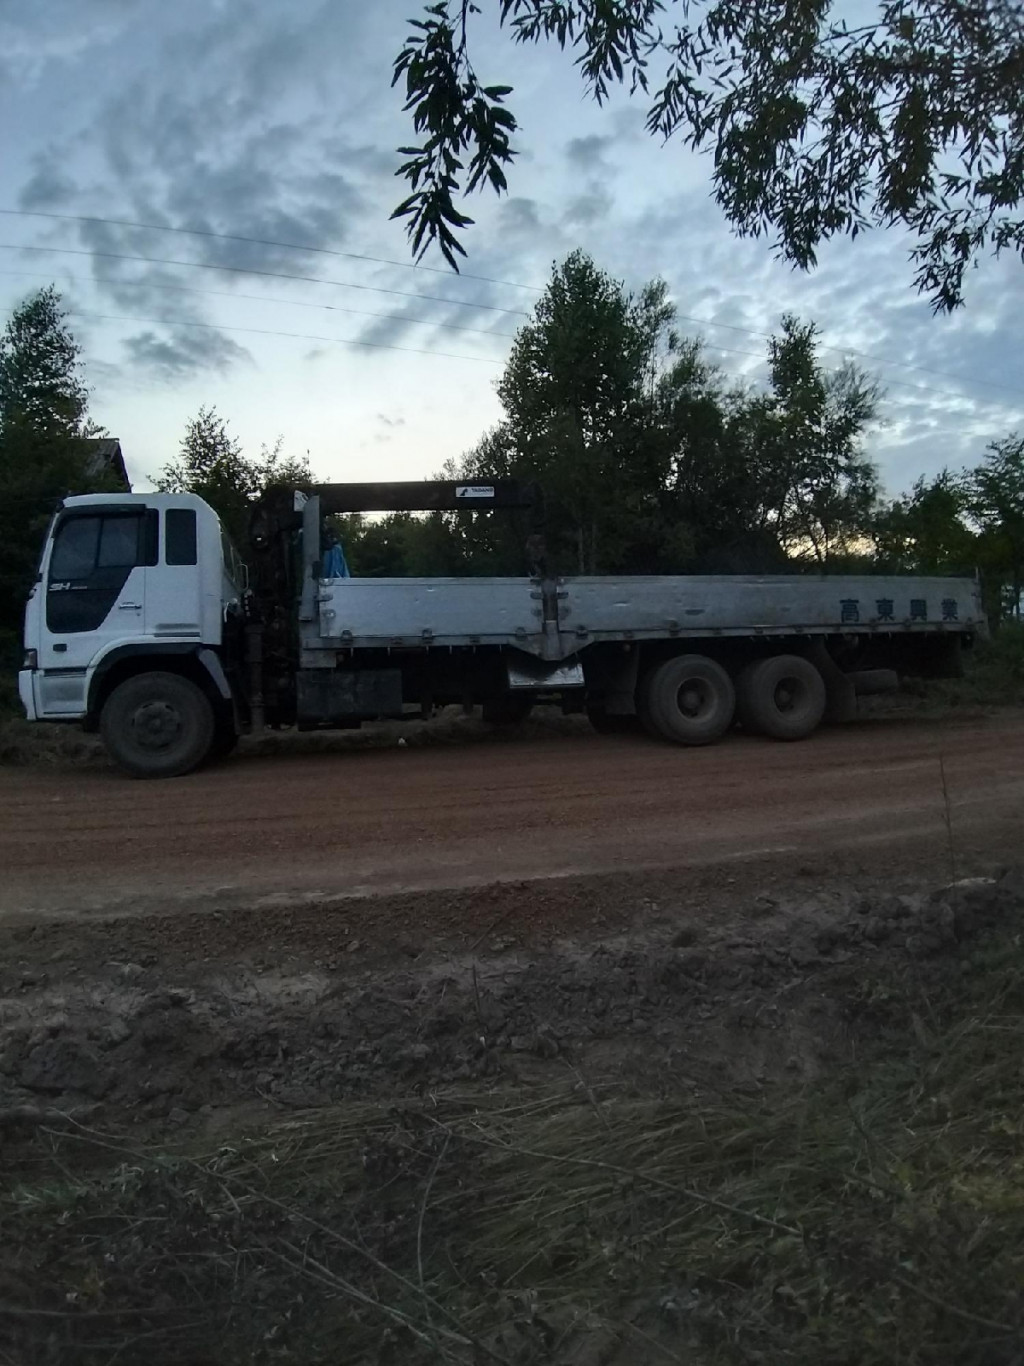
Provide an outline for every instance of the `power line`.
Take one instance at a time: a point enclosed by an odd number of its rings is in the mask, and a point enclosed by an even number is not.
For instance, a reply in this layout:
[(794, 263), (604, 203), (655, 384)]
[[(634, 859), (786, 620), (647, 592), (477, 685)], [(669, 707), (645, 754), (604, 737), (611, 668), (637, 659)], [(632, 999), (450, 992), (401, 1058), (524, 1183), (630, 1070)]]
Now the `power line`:
[(407, 269), (417, 269), (446, 276), (489, 283), (538, 293), (543, 292), (539, 287), (467, 272), (448, 270), (418, 262), (403, 261), (299, 243), (288, 242), (209, 230), (86, 215), (76, 215), (42, 211), (31, 211), (0, 207), (0, 214), (15, 217), (32, 217), (59, 221), (78, 222), (181, 234), (324, 255)]
[[(323, 284), (481, 309), (510, 315), (528, 317), (527, 312), (485, 304), (475, 304), (441, 297), (290, 274), (235, 267), (87, 250), (0, 243), (0, 250), (47, 252), (212, 270)], [(225, 291), (207, 291), (185, 286), (144, 282), (103, 280), (101, 276), (91, 282), (145, 288), (160, 288), (215, 296), (316, 308), (474, 333), (486, 336), (512, 339), (514, 334), (498, 333), (430, 320), (298, 300), (280, 300)], [(121, 317), (116, 315), (78, 313), (74, 315), (125, 321), (137, 321), (229, 331), (246, 331), (259, 335), (273, 335), (403, 351), (414, 354), (438, 355), (456, 359), (487, 359), (384, 344), (258, 329), (249, 329), (178, 320)], [(891, 361), (849, 348), (837, 348), (820, 343), (821, 349), (842, 355), (854, 354), (884, 365), (938, 375), (962, 385), (986, 385), (1024, 401), (1024, 392), (1007, 386), (905, 363)], [(680, 319), (704, 327), (715, 327), (772, 340), (771, 335), (738, 325), (719, 323), (689, 315), (677, 314)], [(886, 377), (886, 383), (947, 399), (958, 396), (929, 386)], [(706, 344), (714, 350), (766, 362), (762, 354), (723, 346), (710, 341)], [(0, 272), (11, 275), (30, 274), (26, 272)]]
[(111, 315), (81, 310), (68, 310), (67, 316), (112, 321), (147, 323), (154, 325), (188, 327), (227, 332), (231, 332), (325, 342), (340, 345), (385, 349), (412, 354), (441, 357), (497, 365), (501, 363), (491, 358), (396, 346), (391, 344), (308, 334), (300, 334), (267, 329), (236, 327), (179, 319), (141, 317), (130, 315)]
[[(497, 332), (422, 318), (315, 302), (286, 299), (228, 291), (207, 290), (181, 285), (140, 281), (128, 281), (107, 277), (86, 277), (70, 275), (65, 278), (79, 284), (94, 285), (104, 283), (124, 288), (157, 289), (191, 293), (204, 296), (244, 300), (339, 312), (403, 323), (443, 328), (493, 338), (514, 339), (515, 333)], [(51, 275), (36, 272), (0, 271), (0, 276), (41, 279), (52, 279)]]
[[(247, 274), (377, 292), (527, 317), (526, 311), (417, 293), (252, 268), (170, 260), (94, 250), (0, 244), (0, 249), (45, 251)], [(35, 217), (63, 221), (86, 222), (195, 236), (303, 251), (406, 268), (419, 268), (451, 278), (452, 273), (441, 268), (342, 251), (241, 235), (85, 215), (74, 215), (0, 208), (0, 214), (8, 216)], [(853, 355), (876, 364), (933, 375), (959, 383), (995, 389), (1024, 399), (1024, 392), (1007, 385), (903, 361), (896, 361), (851, 347), (838, 347), (819, 342), (820, 349), (841, 355)], [(677, 313), (678, 320), (706, 328), (716, 328), (771, 340), (773, 335), (748, 327)], [(468, 279), (541, 293), (537, 286), (485, 276), (461, 272), (453, 278)], [(455, 329), (456, 324), (435, 324)]]
[[(137, 261), (147, 265), (169, 265), (198, 270), (220, 270), (231, 275), (252, 275), (274, 280), (295, 280), (305, 284), (327, 284), (345, 290), (360, 290), (377, 294), (388, 294), (407, 299), (419, 299), (432, 303), (443, 303), (464, 309), (481, 309), (491, 313), (503, 313), (513, 317), (531, 317), (525, 309), (505, 309), (493, 303), (474, 303), (433, 294), (419, 294), (415, 291), (395, 290), (372, 284), (355, 284), (347, 280), (324, 280), (321, 276), (293, 275), (282, 270), (260, 270), (234, 265), (213, 265), (205, 261), (176, 261), (166, 257), (148, 257), (115, 251), (95, 251), (72, 247), (48, 247), (28, 246), (10, 242), (0, 242), (0, 251), (37, 251), (118, 261)], [(851, 347), (835, 347), (819, 343), (823, 351), (830, 351), (837, 355), (853, 355), (876, 363), (936, 376), (964, 385), (977, 385), (1013, 395), (1016, 399), (1024, 399), (1024, 392), (990, 380), (979, 380), (951, 372), (902, 361), (890, 361), (869, 351), (858, 351)], [(678, 313), (680, 320), (705, 328), (719, 328), (771, 341), (771, 334), (729, 322), (715, 322), (709, 318), (699, 318), (686, 313)], [(890, 383), (950, 398), (940, 390), (902, 380), (889, 380)], [(432, 326), (447, 326), (454, 329), (456, 325), (437, 322)], [(734, 351), (735, 355), (754, 355), (754, 352)], [(308, 307), (330, 307), (330, 305), (302, 305)], [(721, 351), (728, 351), (729, 347), (717, 347)], [(358, 313), (359, 309), (350, 309), (351, 313)], [(196, 291), (213, 293), (219, 291)]]
[[(208, 330), (243, 333), (327, 342), (335, 344), (360, 346), (455, 359), (471, 360), (494, 365), (502, 363), (491, 358), (396, 346), (391, 344), (369, 342), (310, 334), (302, 334), (266, 329), (236, 327), (177, 319), (136, 317), (129, 315), (110, 315), (69, 309), (68, 316), (92, 318), (99, 320), (141, 322), (157, 325), (193, 327)], [(890, 380), (894, 384), (947, 399), (951, 397), (966, 397), (904, 381)], [(753, 358), (763, 362), (764, 358), (757, 353), (726, 347), (713, 348), (729, 354)], [(992, 404), (996, 400), (986, 400)]]
[[(32, 211), (0, 207), (0, 215), (94, 224), (164, 232), (312, 253), (407, 269), (419, 269), (453, 278), (452, 271), (418, 262), (403, 261), (302, 244), (229, 233), (89, 215), (62, 214), (50, 211)], [(820, 342), (821, 349), (844, 355), (853, 355), (872, 362), (1008, 392), (1024, 398), (1023, 392), (997, 382), (971, 378), (931, 367), (903, 361), (896, 361), (850, 347), (836, 347)], [(717, 322), (679, 313), (678, 319), (703, 327), (713, 327), (771, 340), (771, 335), (746, 326)], [(460, 271), (453, 277), (541, 293), (539, 286)], [(240, 267), (205, 267), (209, 268), (245, 270)], [(203, 266), (204, 263), (166, 263)], [(343, 285), (352, 288), (372, 288), (368, 286)], [(443, 302), (460, 304), (460, 301), (447, 299)], [(470, 307), (489, 307), (484, 305), (463, 304)], [(270, 274), (253, 270), (243, 273)], [(309, 279), (297, 276), (281, 278)], [(520, 310), (504, 310), (520, 314)], [(344, 282), (324, 282), (338, 285)]]
[(29, 251), (40, 253), (67, 254), (92, 258), (111, 259), (215, 271), (277, 279), (282, 279), (340, 287), (441, 303), (449, 305), (524, 317), (530, 316), (525, 310), (511, 309), (489, 304), (472, 302), (414, 292), (326, 279), (283, 272), (277, 272), (245, 267), (186, 261), (96, 250), (4, 243), (0, 243), (0, 250)]

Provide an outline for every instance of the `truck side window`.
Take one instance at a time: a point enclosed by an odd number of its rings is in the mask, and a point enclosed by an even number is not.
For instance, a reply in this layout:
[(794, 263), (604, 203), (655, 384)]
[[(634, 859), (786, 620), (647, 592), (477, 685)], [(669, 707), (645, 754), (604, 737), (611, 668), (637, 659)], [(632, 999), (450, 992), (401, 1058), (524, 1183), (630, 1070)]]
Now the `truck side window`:
[(121, 568), (137, 565), (139, 558), (139, 542), (142, 519), (135, 517), (106, 517), (102, 522), (96, 563), (98, 568)]
[(169, 565), (197, 565), (197, 522), (195, 509), (172, 509), (167, 510), (165, 514), (165, 562)]

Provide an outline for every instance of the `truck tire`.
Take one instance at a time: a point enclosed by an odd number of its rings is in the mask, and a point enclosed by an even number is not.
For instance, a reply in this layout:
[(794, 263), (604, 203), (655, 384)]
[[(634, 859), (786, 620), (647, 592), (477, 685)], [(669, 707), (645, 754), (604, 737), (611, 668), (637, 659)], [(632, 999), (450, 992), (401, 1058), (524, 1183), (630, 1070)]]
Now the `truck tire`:
[(211, 704), (200, 688), (187, 679), (169, 672), (152, 672), (133, 676), (114, 688), (102, 709), (100, 728), (107, 751), (120, 767), (135, 778), (179, 777), (197, 768), (209, 754), (214, 743), (215, 723)]
[(781, 655), (756, 661), (743, 670), (737, 681), (738, 714), (745, 729), (780, 740), (800, 740), (811, 734), (821, 723), (826, 710), (827, 696), (824, 680), (813, 664), (801, 656)]
[(684, 655), (668, 659), (654, 668), (645, 680), (641, 690), (641, 717), (646, 727), (657, 736), (683, 745), (704, 745), (716, 741), (729, 729), (734, 717), (736, 701), (733, 683), (725, 669), (711, 658), (698, 655)]

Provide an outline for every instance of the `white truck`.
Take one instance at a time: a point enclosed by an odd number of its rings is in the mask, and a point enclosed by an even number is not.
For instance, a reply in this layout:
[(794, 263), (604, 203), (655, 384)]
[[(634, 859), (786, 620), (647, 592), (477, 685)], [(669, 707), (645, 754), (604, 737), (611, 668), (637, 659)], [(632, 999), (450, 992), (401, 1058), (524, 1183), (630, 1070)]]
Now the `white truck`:
[(53, 519), (27, 609), (20, 697), (30, 720), (73, 722), (100, 732), (111, 756), (129, 775), (178, 776), (230, 751), (244, 732), (270, 726), (355, 727), (370, 719), (420, 715), (447, 704), (480, 705), (495, 722), (520, 720), (538, 699), (587, 713), (599, 732), (636, 727), (683, 746), (713, 743), (733, 726), (787, 741), (809, 736), (823, 720), (850, 719), (858, 692), (875, 691), (904, 675), (950, 676), (960, 672), (962, 650), (987, 631), (976, 581), (965, 579), (857, 576), (570, 577), (549, 572), (533, 535), (530, 575), (496, 578), (324, 578), (322, 536), (330, 513), (365, 510), (535, 508), (536, 493), (509, 480), (486, 484), (355, 484), (273, 491), (255, 510), (246, 567), (210, 506), (195, 495), (150, 493), (69, 496)]

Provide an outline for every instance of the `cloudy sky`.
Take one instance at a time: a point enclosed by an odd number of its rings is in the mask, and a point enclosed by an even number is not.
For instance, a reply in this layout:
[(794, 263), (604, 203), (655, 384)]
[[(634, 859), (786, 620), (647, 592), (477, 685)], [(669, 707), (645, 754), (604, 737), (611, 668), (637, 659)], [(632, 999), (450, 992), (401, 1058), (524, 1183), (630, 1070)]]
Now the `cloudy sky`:
[(0, 310), (50, 281), (62, 289), (84, 348), (96, 419), (122, 440), (131, 473), (140, 487), (175, 453), (186, 421), (203, 404), (215, 405), (251, 454), (280, 435), (289, 453), (307, 452), (322, 479), (416, 478), (469, 447), (501, 415), (493, 389), (511, 338), (556, 260), (578, 245), (633, 289), (656, 275), (667, 280), (685, 332), (702, 335), (722, 369), (755, 385), (764, 377), (764, 337), (788, 310), (820, 324), (829, 366), (850, 357), (877, 373), (886, 387), (885, 420), (870, 445), (893, 492), (922, 474), (975, 459), (989, 441), (1024, 425), (1024, 268), (1012, 259), (984, 263), (969, 275), (967, 309), (939, 320), (913, 292), (905, 238), (881, 233), (826, 248), (815, 273), (801, 276), (773, 259), (770, 244), (733, 238), (709, 196), (708, 162), (645, 136), (642, 108), (622, 97), (600, 110), (583, 97), (568, 60), (553, 50), (511, 48), (485, 16), (473, 58), (482, 79), (516, 85), (512, 104), (522, 124), (510, 198), (474, 200), (465, 274), (455, 278), (437, 257), (413, 270), (402, 228), (387, 218), (402, 193), (394, 147), (412, 139), (389, 70), (419, 0), (10, 0), (0, 8), (0, 129), (0, 279)]

